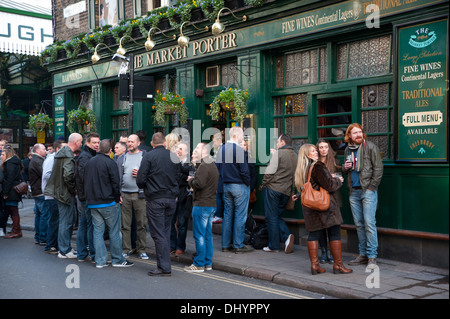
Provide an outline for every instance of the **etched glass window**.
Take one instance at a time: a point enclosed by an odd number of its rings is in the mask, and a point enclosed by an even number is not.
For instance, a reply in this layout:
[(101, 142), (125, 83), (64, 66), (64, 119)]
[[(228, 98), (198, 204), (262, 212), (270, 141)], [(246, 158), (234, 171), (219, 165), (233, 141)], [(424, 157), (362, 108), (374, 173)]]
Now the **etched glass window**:
[(282, 56), (276, 58), (276, 87), (278, 88), (298, 86), (311, 84), (315, 84), (321, 82), (326, 82), (327, 72), (327, 66), (326, 61), (327, 55), (326, 48), (322, 47), (298, 52), (288, 53)]
[(306, 142), (308, 134), (307, 100), (307, 94), (296, 94), (294, 95), (280, 96), (274, 98), (274, 128), (278, 128), (278, 134), (282, 134), (282, 133), (290, 135), (293, 139), (293, 146), (299, 148), (304, 143)]
[(373, 76), (387, 74), (392, 72), (392, 61), (393, 57), (392, 52), (392, 39), (391, 35), (386, 35), (384, 36), (347, 43), (337, 45), (337, 79), (340, 80)]
[(361, 89), (362, 124), (365, 132), (368, 136), (368, 140), (374, 142), (379, 148), (382, 155), (383, 159), (391, 159), (393, 156), (393, 134), (394, 126), (392, 101), (392, 92), (391, 85), (387, 83), (382, 84), (363, 86)]

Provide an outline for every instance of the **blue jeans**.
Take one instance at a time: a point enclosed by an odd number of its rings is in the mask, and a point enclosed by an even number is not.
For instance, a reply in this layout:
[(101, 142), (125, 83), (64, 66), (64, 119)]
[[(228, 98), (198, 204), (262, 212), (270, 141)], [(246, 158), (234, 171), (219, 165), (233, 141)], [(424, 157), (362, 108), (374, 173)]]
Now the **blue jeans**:
[(126, 261), (122, 255), (122, 246), (121, 223), (121, 217), (119, 203), (112, 206), (100, 208), (91, 208), (92, 221), (93, 225), (93, 239), (95, 250), (95, 259), (96, 265), (105, 265), (107, 261), (108, 255), (104, 240), (105, 225), (109, 228), (109, 236), (110, 248), (112, 263), (117, 264)]
[(212, 220), (217, 207), (204, 207), (194, 206), (192, 211), (193, 225), (193, 234), (195, 242), (196, 248), (196, 252), (193, 264), (199, 267), (204, 267), (207, 265), (212, 265), (213, 248), (212, 227)]
[(80, 201), (81, 205), (81, 209), (77, 233), (77, 260), (84, 260), (89, 254), (94, 261), (95, 259), (95, 246), (93, 240), (93, 230), (91, 210), (88, 207), (86, 201)]
[(49, 216), (49, 212), (46, 208), (45, 201), (45, 196), (34, 197), (35, 204), (34, 208), (35, 216), (35, 234), (34, 238), (36, 242), (46, 242), (48, 226)]
[(49, 215), (49, 219), (47, 232), (46, 245), (43, 251), (48, 251), (51, 247), (58, 248), (58, 236), (59, 220), (59, 216), (58, 205), (55, 199), (51, 199), (49, 200), (45, 200), (45, 207), (47, 211), (48, 209)]
[(370, 258), (376, 258), (378, 245), (376, 223), (376, 218), (375, 218), (377, 207), (377, 191), (366, 190), (364, 193), (362, 189), (353, 189), (349, 197), (350, 205), (354, 221), (356, 227), (359, 244), (359, 251), (360, 255)]
[(222, 224), (222, 248), (230, 248), (232, 247), (236, 249), (245, 247), (244, 242), (245, 225), (247, 217), (250, 192), (250, 187), (244, 184), (224, 184), (224, 197), (225, 205), (224, 216)]
[(58, 208), (59, 214), (58, 239), (58, 248), (61, 253), (65, 255), (72, 250), (71, 244), (71, 240), (73, 229), (75, 214), (74, 214), (76, 210), (73, 209), (74, 201), (73, 199), (70, 206), (59, 201), (57, 201)]
[(280, 250), (280, 242), (285, 242), (289, 236), (290, 232), (286, 224), (282, 218), (282, 214), (284, 213), (286, 204), (289, 198), (289, 196), (270, 189), (271, 188), (265, 187), (262, 190), (262, 194), (264, 202), (265, 222), (268, 231), (269, 239), (269, 248), (272, 250)]
[(215, 216), (219, 218), (223, 218), (224, 212), (224, 194), (223, 192), (221, 193), (216, 193), (216, 207), (217, 207), (216, 211)]

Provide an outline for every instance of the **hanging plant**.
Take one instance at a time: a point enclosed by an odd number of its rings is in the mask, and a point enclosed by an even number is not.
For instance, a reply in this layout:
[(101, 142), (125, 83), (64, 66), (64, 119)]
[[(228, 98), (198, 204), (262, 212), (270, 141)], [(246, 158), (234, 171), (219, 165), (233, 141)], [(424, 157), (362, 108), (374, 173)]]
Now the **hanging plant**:
[(155, 124), (166, 125), (167, 123), (167, 115), (174, 115), (178, 114), (180, 122), (182, 125), (186, 123), (188, 115), (188, 111), (186, 106), (184, 102), (184, 98), (171, 92), (166, 94), (167, 93), (162, 93), (157, 90), (157, 94), (155, 98), (155, 103), (151, 108), (156, 111), (154, 119)]
[(221, 108), (226, 111), (232, 112), (234, 115), (234, 119), (236, 122), (240, 122), (244, 119), (247, 114), (247, 107), (246, 103), (249, 97), (248, 91), (235, 88), (226, 88), (219, 93), (214, 99), (210, 105), (211, 107), (210, 114), (213, 120), (219, 120)]
[[(66, 125), (71, 133), (76, 132), (83, 134), (87, 132), (96, 132), (96, 117), (94, 112), (90, 109), (83, 105), (80, 105), (77, 109), (69, 111), (67, 114), (67, 123)], [(78, 131), (76, 131), (75, 123), (78, 127)]]
[(36, 133), (40, 131), (44, 131), (47, 129), (51, 130), (53, 126), (53, 119), (48, 116), (48, 115), (44, 113), (40, 113), (38, 114), (29, 116), (29, 121), (28, 123), (29, 129)]

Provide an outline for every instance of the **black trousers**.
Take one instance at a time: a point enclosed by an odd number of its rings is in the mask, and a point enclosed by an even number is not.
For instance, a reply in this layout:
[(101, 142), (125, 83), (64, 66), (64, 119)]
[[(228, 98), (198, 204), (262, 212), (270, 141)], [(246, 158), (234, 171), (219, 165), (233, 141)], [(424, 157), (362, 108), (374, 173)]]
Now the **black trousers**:
[(146, 206), (146, 212), (151, 236), (155, 243), (157, 266), (160, 270), (167, 273), (171, 273), (170, 243), (171, 225), (171, 221), (176, 209), (176, 199), (169, 199), (163, 198), (161, 199), (147, 201)]

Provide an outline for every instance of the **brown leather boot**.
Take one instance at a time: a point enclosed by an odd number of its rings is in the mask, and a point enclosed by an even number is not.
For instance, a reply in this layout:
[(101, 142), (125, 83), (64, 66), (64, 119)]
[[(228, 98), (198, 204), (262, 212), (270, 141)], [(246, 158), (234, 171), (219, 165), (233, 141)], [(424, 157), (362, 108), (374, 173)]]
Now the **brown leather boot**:
[(22, 234), (20, 224), (20, 217), (18, 212), (18, 208), (13, 206), (7, 206), (11, 215), (11, 218), (13, 223), (12, 227), (12, 231), (6, 236), (4, 236), (5, 239), (18, 238), (22, 237)]
[(333, 273), (336, 274), (340, 273), (344, 274), (351, 273), (354, 271), (345, 267), (342, 260), (341, 242), (340, 240), (336, 240), (334, 241), (330, 241), (330, 249), (334, 260), (333, 269)]
[(319, 246), (318, 241), (308, 241), (307, 244), (309, 255), (311, 262), (311, 273), (312, 275), (316, 275), (318, 273), (324, 273), (326, 269), (321, 268), (320, 265), (318, 257), (318, 248)]

